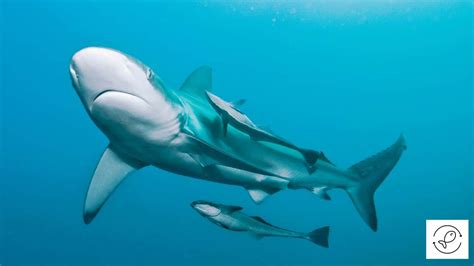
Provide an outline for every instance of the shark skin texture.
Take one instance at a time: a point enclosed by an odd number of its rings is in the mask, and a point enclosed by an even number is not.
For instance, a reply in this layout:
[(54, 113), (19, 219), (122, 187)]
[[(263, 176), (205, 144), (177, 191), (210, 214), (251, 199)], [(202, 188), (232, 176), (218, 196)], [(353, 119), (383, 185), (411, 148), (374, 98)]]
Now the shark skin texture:
[(256, 126), (238, 107), (243, 101), (233, 103), (224, 101), (212, 92), (212, 72), (210, 67), (204, 66), (193, 71), (178, 90), (168, 88), (153, 70), (136, 59), (117, 50), (99, 47), (88, 47), (77, 52), (72, 58), (69, 69), (72, 83), (90, 118), (110, 141), (98, 163), (89, 186), (85, 201), (83, 218), (86, 224), (90, 223), (113, 192), (124, 179), (143, 167), (152, 166), (181, 175), (231, 185), (243, 187), (257, 204), (269, 196), (283, 189), (303, 189), (308, 190), (325, 200), (329, 200), (328, 190), (338, 188), (346, 191), (363, 220), (376, 232), (377, 221), (373, 197), (375, 191), (396, 165), (406, 147), (403, 134), (388, 148), (346, 169), (335, 166), (322, 152), (302, 148), (274, 134)]

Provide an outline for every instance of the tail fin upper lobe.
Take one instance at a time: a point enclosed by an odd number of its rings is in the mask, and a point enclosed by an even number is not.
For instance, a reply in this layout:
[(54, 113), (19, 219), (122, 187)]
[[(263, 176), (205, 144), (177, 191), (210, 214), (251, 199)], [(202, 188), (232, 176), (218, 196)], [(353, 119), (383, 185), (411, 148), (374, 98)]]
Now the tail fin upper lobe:
[(308, 234), (307, 236), (308, 240), (309, 240), (316, 244), (327, 248), (329, 246), (328, 244), (329, 230), (330, 228), (331, 227), (327, 226), (315, 230), (309, 233)]
[(374, 195), (375, 191), (388, 175), (397, 163), (406, 147), (404, 136), (402, 134), (396, 142), (386, 149), (350, 167), (349, 172), (354, 176), (359, 179), (358, 185), (346, 188), (346, 190), (357, 210), (365, 222), (370, 226), (373, 231), (377, 231), (377, 220), (374, 202)]

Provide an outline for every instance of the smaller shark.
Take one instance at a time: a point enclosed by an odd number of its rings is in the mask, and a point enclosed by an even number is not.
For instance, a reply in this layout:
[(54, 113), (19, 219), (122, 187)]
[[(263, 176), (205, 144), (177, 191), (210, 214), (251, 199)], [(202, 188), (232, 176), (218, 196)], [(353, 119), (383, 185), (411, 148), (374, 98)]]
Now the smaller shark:
[(241, 212), (242, 207), (215, 203), (199, 200), (191, 203), (191, 206), (201, 215), (219, 226), (232, 231), (248, 232), (257, 239), (272, 236), (283, 237), (300, 238), (308, 240), (322, 247), (328, 247), (329, 226), (327, 226), (320, 228), (308, 233), (295, 232), (274, 226), (269, 223), (262, 218), (257, 216), (249, 216)]

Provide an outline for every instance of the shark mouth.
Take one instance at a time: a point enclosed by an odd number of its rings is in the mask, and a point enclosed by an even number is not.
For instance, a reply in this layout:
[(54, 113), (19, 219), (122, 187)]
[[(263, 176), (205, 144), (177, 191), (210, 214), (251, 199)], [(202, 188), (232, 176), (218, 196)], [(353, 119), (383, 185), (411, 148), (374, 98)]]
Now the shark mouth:
[(93, 99), (91, 103), (93, 103), (99, 98), (104, 95), (108, 93), (113, 93), (111, 92), (124, 94), (138, 98), (146, 102), (144, 99), (134, 94), (127, 92), (118, 90), (108, 89), (110, 90), (106, 90), (102, 91), (96, 95)]

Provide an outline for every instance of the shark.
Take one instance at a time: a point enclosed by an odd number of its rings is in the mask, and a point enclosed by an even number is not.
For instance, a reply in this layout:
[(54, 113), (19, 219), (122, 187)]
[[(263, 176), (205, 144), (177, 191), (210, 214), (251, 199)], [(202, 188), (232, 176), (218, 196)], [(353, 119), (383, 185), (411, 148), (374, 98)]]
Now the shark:
[(93, 174), (86, 194), (83, 213), (84, 222), (88, 224), (94, 219), (104, 204), (124, 179), (144, 167), (153, 166), (176, 174), (209, 181), (243, 187), (256, 203), (260, 203), (270, 195), (284, 189), (302, 189), (310, 191), (323, 199), (329, 200), (328, 189), (342, 189), (346, 191), (363, 220), (376, 232), (377, 220), (374, 202), (375, 191), (395, 166), (406, 148), (403, 134), (388, 148), (348, 168), (339, 167), (329, 161), (323, 152), (301, 148), (285, 139), (257, 126), (238, 108), (243, 101), (227, 102), (214, 94), (212, 82), (212, 69), (207, 66), (199, 67), (189, 75), (179, 89), (169, 88), (151, 68), (132, 56), (114, 49), (99, 47), (87, 47), (76, 52), (72, 57), (69, 69), (72, 84), (90, 118), (109, 140)]
[(246, 232), (258, 239), (265, 237), (284, 237), (305, 239), (323, 247), (329, 247), (328, 241), (330, 226), (321, 227), (308, 233), (297, 232), (275, 226), (258, 216), (248, 216), (242, 212), (243, 208), (239, 206), (221, 204), (208, 201), (199, 200), (191, 203), (191, 206), (202, 216), (219, 226), (228, 230), (239, 232)]

